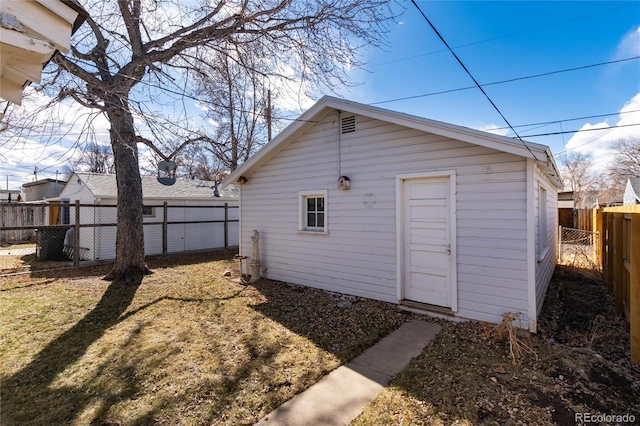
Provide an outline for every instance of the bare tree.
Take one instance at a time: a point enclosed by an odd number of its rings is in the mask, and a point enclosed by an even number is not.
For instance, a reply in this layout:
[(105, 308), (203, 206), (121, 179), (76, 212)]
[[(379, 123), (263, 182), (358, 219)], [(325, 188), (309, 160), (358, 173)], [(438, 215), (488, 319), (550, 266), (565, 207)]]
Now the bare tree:
[(77, 160), (73, 162), (73, 170), (81, 170), (92, 173), (113, 174), (115, 171), (114, 159), (110, 145), (103, 145), (96, 142), (90, 142), (82, 148), (82, 152)]
[(243, 49), (242, 56), (233, 58), (228, 55), (218, 55), (212, 62), (214, 66), (203, 69), (198, 73), (199, 91), (206, 107), (205, 115), (214, 128), (211, 137), (201, 143), (202, 147), (231, 172), (245, 161), (261, 146), (267, 142), (267, 127), (271, 118), (268, 104), (269, 90), (264, 83), (265, 77), (260, 68), (270, 61), (257, 61), (255, 50)]
[(611, 181), (620, 184), (623, 188), (628, 178), (635, 177), (640, 177), (640, 137), (636, 136), (629, 136), (613, 143), (611, 147), (617, 152), (609, 168), (609, 174)]
[(593, 169), (593, 162), (590, 156), (577, 151), (572, 151), (558, 157), (561, 163), (560, 172), (565, 188), (574, 192), (574, 197), (575, 205), (579, 208), (586, 208), (589, 201), (590, 197), (595, 195), (598, 188), (599, 178), (598, 174)]
[(214, 51), (232, 58), (243, 56), (234, 54), (249, 43), (292, 65), (297, 80), (328, 85), (346, 81), (347, 64), (351, 67), (360, 66), (358, 52), (361, 46), (380, 45), (386, 26), (393, 14), (387, 0), (339, 0), (321, 1), (299, 0), (232, 0), (182, 2), (177, 0), (123, 0), (105, 2), (97, 1), (83, 1), (86, 24), (73, 35), (71, 52), (66, 55), (57, 55), (52, 62), (57, 91), (52, 97), (59, 100), (72, 99), (86, 107), (104, 114), (110, 123), (110, 139), (114, 157), (118, 195), (116, 263), (105, 279), (121, 279), (128, 282), (140, 282), (145, 271), (142, 208), (142, 191), (137, 144), (144, 144), (163, 159), (166, 139), (175, 140), (175, 132), (190, 133), (188, 121), (176, 119), (177, 112), (169, 122), (159, 120), (166, 112), (161, 106), (163, 102), (178, 105), (185, 101), (181, 95), (193, 71), (203, 64), (206, 52)]

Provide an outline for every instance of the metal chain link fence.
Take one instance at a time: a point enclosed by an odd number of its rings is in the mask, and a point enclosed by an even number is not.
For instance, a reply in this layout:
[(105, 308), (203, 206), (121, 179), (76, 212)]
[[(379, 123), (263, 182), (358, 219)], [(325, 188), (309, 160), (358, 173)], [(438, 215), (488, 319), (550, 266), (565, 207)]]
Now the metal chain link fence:
[(564, 227), (559, 226), (558, 237), (558, 263), (562, 264), (582, 267), (595, 268), (597, 264), (597, 251), (599, 239), (599, 233), (592, 231)]
[[(42, 203), (9, 203), (0, 205), (0, 244), (14, 244), (20, 242), (34, 242), (36, 247), (36, 257), (40, 260), (98, 261), (115, 259), (116, 247), (117, 206), (96, 204)], [(174, 253), (220, 249), (239, 246), (239, 217), (238, 206), (222, 205), (171, 205), (165, 204), (145, 205), (143, 209), (145, 248), (145, 255), (162, 255)]]

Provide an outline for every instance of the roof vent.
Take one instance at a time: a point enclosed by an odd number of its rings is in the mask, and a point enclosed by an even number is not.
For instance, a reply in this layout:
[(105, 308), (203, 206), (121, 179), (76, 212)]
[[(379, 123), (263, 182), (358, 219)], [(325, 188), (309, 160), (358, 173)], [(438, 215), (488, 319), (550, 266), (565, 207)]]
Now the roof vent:
[(351, 133), (356, 131), (356, 117), (354, 114), (353, 116), (343, 117), (341, 119), (341, 134)]

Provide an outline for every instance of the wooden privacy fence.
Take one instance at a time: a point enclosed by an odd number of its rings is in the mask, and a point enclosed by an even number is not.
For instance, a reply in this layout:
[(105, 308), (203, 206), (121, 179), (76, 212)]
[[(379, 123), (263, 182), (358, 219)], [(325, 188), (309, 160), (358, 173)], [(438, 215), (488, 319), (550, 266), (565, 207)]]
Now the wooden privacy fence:
[(0, 203), (0, 227), (4, 229), (10, 227), (14, 228), (13, 230), (0, 233), (0, 242), (14, 242), (34, 240), (35, 236), (34, 228), (44, 225), (49, 225), (48, 212), (50, 206), (45, 204), (27, 203)]
[(604, 274), (607, 287), (614, 295), (616, 313), (623, 314), (630, 324), (631, 339), (631, 359), (634, 364), (640, 365), (640, 205), (630, 206), (612, 207), (593, 211), (593, 226), (601, 235), (600, 242), (596, 248), (599, 265)]
[(594, 227), (593, 220), (594, 209), (574, 209), (575, 219), (575, 224), (574, 228), (587, 231), (597, 231)]

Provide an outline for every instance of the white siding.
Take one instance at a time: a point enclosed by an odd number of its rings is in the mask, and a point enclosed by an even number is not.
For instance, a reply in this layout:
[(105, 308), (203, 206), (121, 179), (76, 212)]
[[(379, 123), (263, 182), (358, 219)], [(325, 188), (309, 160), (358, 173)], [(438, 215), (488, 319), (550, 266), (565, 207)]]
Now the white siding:
[[(535, 231), (535, 252), (536, 256), (535, 269), (535, 295), (536, 313), (539, 314), (543, 304), (548, 285), (550, 281), (556, 264), (557, 254), (558, 210), (557, 203), (557, 190), (545, 177), (536, 166), (534, 172), (534, 201), (533, 199), (535, 219), (534, 221)], [(540, 235), (540, 222), (541, 214), (539, 208), (541, 206), (540, 197), (541, 193), (540, 188), (545, 188), (547, 199), (546, 205), (547, 209), (546, 215), (547, 221), (546, 231), (546, 241), (539, 240), (545, 237)], [(546, 251), (542, 248), (545, 246), (549, 248)]]
[[(506, 311), (527, 313), (527, 267), (526, 160), (522, 157), (359, 116), (356, 132), (343, 135), (338, 149), (337, 114), (332, 114), (300, 136), (249, 176), (242, 188), (242, 255), (251, 256), (251, 234), (253, 229), (260, 231), (260, 253), (265, 277), (388, 301), (396, 303), (396, 227), (395, 174), (455, 169), (457, 180), (457, 227), (458, 315), (462, 317), (497, 322)], [(298, 233), (298, 191), (327, 190), (327, 215), (329, 236)], [(352, 188), (347, 191), (336, 189), (339, 175), (349, 176)]]
[(625, 187), (625, 191), (623, 197), (623, 205), (634, 205), (638, 204), (638, 201), (637, 196), (634, 190), (630, 179), (628, 179)]
[[(82, 204), (93, 204), (95, 200), (93, 195), (87, 186), (83, 183), (74, 174), (60, 193), (59, 198), (69, 200), (69, 204), (62, 204), (63, 208), (68, 206), (70, 224), (75, 224), (75, 209), (74, 205), (77, 199)], [(83, 260), (95, 260), (98, 247), (97, 242), (95, 228), (84, 228), (80, 228), (79, 246), (88, 249), (83, 255)], [(91, 224), (95, 222), (96, 209), (92, 207), (80, 207), (80, 224)]]

